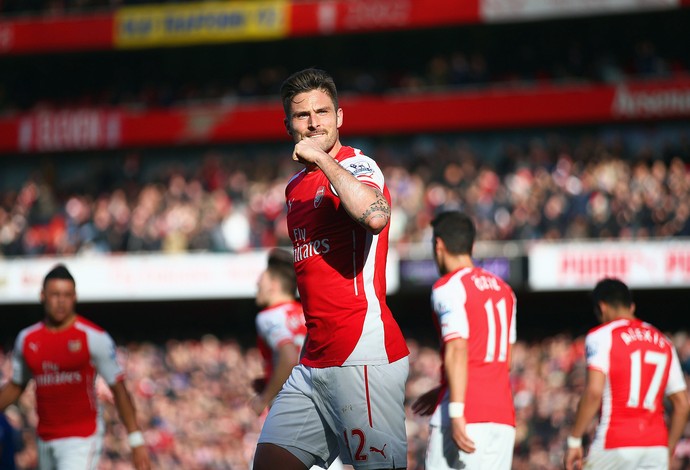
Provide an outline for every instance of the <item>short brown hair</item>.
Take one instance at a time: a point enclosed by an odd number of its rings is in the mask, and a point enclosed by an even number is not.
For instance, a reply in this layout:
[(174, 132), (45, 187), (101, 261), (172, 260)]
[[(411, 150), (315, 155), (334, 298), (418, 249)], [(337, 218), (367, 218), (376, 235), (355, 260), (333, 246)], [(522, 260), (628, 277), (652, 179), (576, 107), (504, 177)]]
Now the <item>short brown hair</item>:
[(314, 90), (320, 90), (327, 94), (333, 102), (335, 109), (338, 110), (338, 99), (336, 86), (332, 77), (326, 72), (322, 70), (314, 68), (309, 68), (294, 73), (285, 80), (281, 86), (280, 92), (284, 110), (286, 116), (289, 118), (291, 103), (295, 96), (302, 93)]
[(465, 213), (458, 211), (446, 211), (440, 213), (433, 219), (431, 223), (433, 230), (434, 243), (437, 237), (443, 241), (449, 253), (457, 255), (462, 254), (472, 255), (472, 252), (476, 234), (476, 228), (471, 218)]

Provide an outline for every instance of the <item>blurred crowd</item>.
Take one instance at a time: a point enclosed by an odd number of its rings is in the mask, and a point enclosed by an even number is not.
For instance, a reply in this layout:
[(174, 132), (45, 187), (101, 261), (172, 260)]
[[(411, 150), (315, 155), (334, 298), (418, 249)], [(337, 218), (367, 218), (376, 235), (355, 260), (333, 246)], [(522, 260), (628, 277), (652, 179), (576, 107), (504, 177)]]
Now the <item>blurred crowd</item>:
[[(538, 42), (527, 42), (515, 50), (484, 51), (489, 46), (480, 43), (445, 51), (434, 50), (434, 38), (417, 41), (401, 40), (401, 48), (414, 49), (414, 62), (393, 56), (374, 64), (344, 66), (308, 56), (292, 64), (284, 59), (256, 62), (256, 57), (239, 57), (243, 63), (241, 70), (222, 62), (223, 51), (211, 49), (170, 51), (142, 51), (138, 56), (119, 54), (105, 59), (97, 55), (80, 57), (76, 60), (57, 55), (44, 57), (39, 64), (17, 60), (0, 79), (0, 114), (31, 110), (121, 106), (139, 109), (205, 104), (233, 105), (238, 102), (269, 98), (276, 101), (282, 81), (291, 73), (309, 63), (318, 64), (333, 75), (341, 94), (372, 95), (482, 89), (489, 87), (516, 87), (581, 83), (618, 83), (627, 79), (642, 79), (687, 76), (690, 70), (690, 58), (672, 51), (661, 51), (652, 39), (638, 38), (615, 49), (589, 47), (586, 41), (574, 39), (560, 45), (565, 50), (551, 51)], [(385, 56), (382, 40), (360, 44), (370, 49), (376, 57)], [(264, 45), (249, 45), (257, 56), (265, 56)], [(358, 46), (335, 43), (333, 47), (355, 51)], [(289, 43), (276, 45), (290, 57)], [(440, 37), (439, 41), (460, 42), (460, 38)], [(54, 69), (65, 64), (71, 65), (57, 74)]]
[[(207, 335), (198, 340), (170, 340), (166, 344), (132, 343), (118, 351), (127, 371), (128, 387), (132, 393), (142, 426), (157, 468), (195, 470), (241, 470), (248, 469), (262, 422), (249, 408), (248, 401), (251, 396), (251, 380), (261, 375), (261, 356), (255, 348), (243, 348), (235, 340), (223, 340)], [(585, 377), (584, 338), (557, 335), (535, 342), (517, 341), (513, 351), (512, 381), (516, 410), (517, 428), (513, 470), (553, 470), (561, 468), (566, 434), (572, 422)], [(421, 394), (438, 384), (440, 360), (434, 345), (425, 345), (409, 338), (411, 368), (406, 393), (409, 452), (408, 469), (422, 470), (428, 432), (428, 419), (411, 414), (410, 405)], [(8, 409), (7, 416), (22, 437), (17, 458), (20, 470), (30, 470), (36, 466), (35, 429), (36, 422), (33, 393), (23, 394), (19, 404)], [(100, 388), (108, 427), (104, 456), (99, 470), (129, 469), (129, 456), (125, 432), (108, 397), (108, 388), (104, 385)], [(690, 338), (684, 331), (672, 335), (686, 374), (686, 380), (690, 381)], [(690, 469), (690, 428), (677, 448), (672, 470)], [(0, 381), (8, 380), (11, 369), (8, 352), (0, 356)]]
[[(479, 240), (494, 241), (549, 239), (640, 239), (690, 236), (690, 142), (682, 129), (675, 144), (656, 149), (645, 145), (634, 147), (628, 140), (583, 134), (573, 138), (557, 133), (544, 133), (541, 138), (503, 139), (493, 159), (486, 158), (484, 149), (457, 136), (438, 136), (391, 141), (366, 141), (362, 147), (383, 169), (393, 202), (390, 235), (392, 244), (399, 249), (429, 240), (429, 222), (439, 210), (463, 209), (472, 215), (478, 227)], [(178, 157), (149, 158), (138, 153), (67, 160), (46, 159), (34, 166), (19, 186), (0, 188), (0, 252), (4, 257), (49, 254), (54, 255), (136, 252), (241, 252), (261, 247), (291, 246), (286, 233), (284, 191), (287, 180), (301, 167), (289, 159), (289, 143), (281, 147), (214, 150)], [(478, 140), (495, 144), (495, 139), (486, 136)]]

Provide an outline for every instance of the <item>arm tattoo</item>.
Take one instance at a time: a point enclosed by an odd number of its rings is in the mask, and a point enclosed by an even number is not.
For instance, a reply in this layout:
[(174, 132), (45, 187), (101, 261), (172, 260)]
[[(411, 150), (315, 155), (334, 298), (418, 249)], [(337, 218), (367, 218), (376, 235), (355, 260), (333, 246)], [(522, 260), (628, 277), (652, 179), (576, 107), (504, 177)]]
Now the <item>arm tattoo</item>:
[(390, 214), (391, 210), (388, 202), (380, 191), (375, 189), (376, 199), (363, 214), (359, 217), (358, 222), (361, 224), (366, 224), (367, 219), (375, 213), (379, 212), (382, 213), (373, 216), (377, 218), (382, 217), (387, 220), (390, 218)]

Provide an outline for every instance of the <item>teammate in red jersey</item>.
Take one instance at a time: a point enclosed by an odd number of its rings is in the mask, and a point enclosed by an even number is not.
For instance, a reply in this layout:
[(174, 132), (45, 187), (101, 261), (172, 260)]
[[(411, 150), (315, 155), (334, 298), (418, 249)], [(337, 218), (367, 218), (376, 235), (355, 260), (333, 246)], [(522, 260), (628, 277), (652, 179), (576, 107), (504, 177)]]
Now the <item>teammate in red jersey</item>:
[(442, 343), (441, 350), (443, 369), (440, 386), (426, 393), (413, 403), (412, 410), (422, 415), (432, 414), (426, 464), (428, 470), (451, 469), (511, 469), (515, 436), (515, 414), (509, 378), (511, 345), (516, 341), (516, 298), (510, 286), (500, 278), (489, 272), (475, 266), (471, 258), (475, 234), (474, 224), (466, 214), (455, 211), (440, 213), (432, 222), (435, 260), (442, 276), (432, 287), (433, 318)]
[(326, 466), (340, 453), (342, 461), (360, 469), (406, 468), (407, 441), (405, 430), (404, 392), (408, 369), (408, 350), (400, 329), (385, 302), (386, 288), (385, 276), (390, 210), (390, 197), (381, 171), (375, 162), (358, 150), (341, 144), (338, 131), (343, 122), (343, 110), (339, 108), (336, 87), (331, 77), (321, 70), (307, 69), (294, 74), (285, 81), (281, 89), (287, 131), (295, 141), (292, 159), (306, 166), (289, 181), (286, 192), (288, 230), (293, 244), (294, 264), (308, 332), (301, 360), (274, 401), (260, 436), (254, 463), (255, 470), (275, 469), (300, 470), (315, 464)]
[[(673, 451), (681, 436), (687, 420), (689, 407), (686, 386), (676, 351), (671, 341), (653, 326), (635, 317), (635, 305), (628, 287), (618, 279), (603, 279), (595, 287), (592, 295), (595, 313), (602, 324), (588, 332), (585, 341), (588, 371), (585, 389), (579, 403), (574, 424), (567, 440), (565, 468), (569, 470), (583, 468), (583, 459), (582, 439), (587, 427), (600, 409), (601, 414), (596, 434), (584, 463), (584, 468), (631, 469), (649, 469), (668, 470)], [(673, 408), (668, 429), (664, 419), (664, 396), (668, 397)]]
[(262, 310), (257, 314), (256, 325), (258, 336), (257, 343), (264, 361), (264, 377), (253, 384), (257, 394), (251, 401), (252, 408), (259, 416), (273, 400), (290, 374), (293, 367), (299, 363), (299, 355), (307, 332), (301, 304), (295, 298), (297, 286), (292, 260), (292, 254), (284, 250), (276, 249), (269, 253), (267, 268), (260, 276), (257, 286), (256, 303)]
[(107, 332), (75, 313), (76, 295), (75, 280), (64, 265), (56, 265), (45, 277), (40, 297), (45, 311), (44, 320), (21, 331), (16, 340), (13, 353), (13, 377), (0, 389), (0, 411), (18, 399), (32, 377), (35, 381), (38, 422), (39, 470), (96, 469), (102, 446), (104, 427), (96, 402), (95, 378), (98, 373), (110, 386), (118, 412), (127, 431), (134, 465), (137, 470), (148, 470), (151, 466), (143, 436), (137, 425), (135, 409), (124, 383), (124, 374), (116, 360), (115, 344)]

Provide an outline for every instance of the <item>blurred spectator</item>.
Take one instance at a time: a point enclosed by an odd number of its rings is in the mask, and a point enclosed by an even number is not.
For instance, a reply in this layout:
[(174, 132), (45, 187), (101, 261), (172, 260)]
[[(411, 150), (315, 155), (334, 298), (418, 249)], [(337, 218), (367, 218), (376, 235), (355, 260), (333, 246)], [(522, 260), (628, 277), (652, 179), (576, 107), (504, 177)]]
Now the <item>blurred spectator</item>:
[[(666, 156), (645, 146), (632, 146), (632, 137), (621, 145), (585, 135), (575, 139), (553, 132), (540, 141), (526, 135), (523, 142), (507, 144), (490, 158), (484, 155), (485, 147), (453, 136), (423, 137), (386, 143), (361, 142), (372, 146), (388, 181), (395, 208), (391, 224), (391, 241), (399, 249), (428, 240), (428, 221), (440, 210), (460, 208), (472, 215), (478, 227), (478, 240), (582, 239), (587, 238), (633, 239), (680, 237), (690, 236), (690, 148), (684, 147)], [(173, 158), (131, 165), (132, 155), (123, 156), (110, 181), (97, 185), (87, 183), (98, 178), (98, 169), (82, 173), (85, 183), (71, 181), (74, 170), (62, 168), (62, 177), (48, 179), (40, 172), (31, 174), (18, 190), (0, 190), (0, 252), (3, 256), (138, 252), (241, 252), (249, 249), (290, 244), (285, 229), (284, 187), (296, 168), (279, 145), (273, 150), (248, 146), (240, 152), (209, 151), (188, 157), (185, 166), (177, 166)], [(90, 167), (89, 160), (76, 160), (81, 172)], [(114, 156), (108, 160), (111, 164), (119, 159)]]

